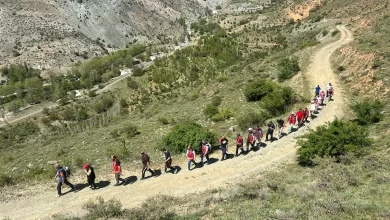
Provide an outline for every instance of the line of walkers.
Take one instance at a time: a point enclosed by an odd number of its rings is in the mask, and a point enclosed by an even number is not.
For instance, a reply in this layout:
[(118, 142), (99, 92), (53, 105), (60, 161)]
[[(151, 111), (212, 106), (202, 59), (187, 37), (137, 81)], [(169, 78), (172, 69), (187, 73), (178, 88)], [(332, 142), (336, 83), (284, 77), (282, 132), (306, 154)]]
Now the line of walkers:
[[(300, 109), (295, 113), (293, 112), (288, 116), (287, 121), (289, 127), (288, 134), (294, 131), (296, 125), (298, 129), (309, 122), (308, 118), (314, 119), (315, 116), (318, 112), (320, 106), (325, 106), (325, 96), (330, 101), (334, 94), (334, 90), (330, 82), (326, 87), (326, 93), (321, 89), (319, 85), (315, 88), (315, 95), (310, 104), (310, 111), (308, 108)], [(261, 127), (257, 126), (256, 128), (248, 128), (245, 151), (244, 148), (244, 139), (240, 134), (236, 134), (236, 140), (235, 157), (247, 153), (255, 148), (260, 149), (262, 145), (262, 140), (264, 133)], [(187, 167), (187, 171), (191, 171), (191, 163), (196, 167), (200, 167), (206, 163), (207, 165), (211, 164), (210, 154), (213, 146), (205, 140), (202, 140), (199, 145), (200, 155), (200, 162), (196, 163), (196, 154), (191, 144), (189, 145), (186, 154), (188, 160)], [(68, 185), (71, 189), (72, 192), (78, 189), (66, 179), (70, 176), (70, 169), (56, 164), (55, 166), (57, 170), (56, 177), (58, 180), (57, 188), (58, 196), (63, 196), (61, 189), (63, 185)], [(116, 182), (114, 186), (117, 186), (123, 184), (125, 180), (121, 178), (122, 171), (120, 162), (116, 156), (111, 155), (112, 165)], [(91, 189), (96, 189), (98, 188), (95, 183), (96, 176), (93, 167), (88, 163), (83, 166), (87, 179), (87, 181)], [(155, 176), (155, 171), (152, 170), (150, 166), (150, 156), (144, 152), (141, 152), (141, 160), (143, 165), (142, 172), (142, 176), (141, 180), (145, 179), (146, 170), (150, 172), (151, 176)], [(165, 157), (164, 166), (164, 173), (166, 173), (168, 168), (172, 173), (176, 174), (179, 171), (177, 167), (172, 166), (172, 158), (170, 152), (163, 147), (162, 151)], [(226, 160), (228, 156), (228, 145), (229, 141), (225, 136), (221, 136), (219, 140), (219, 148), (221, 151), (221, 161)], [(265, 137), (265, 141), (273, 142), (275, 140), (274, 133), (276, 126), (271, 120), (267, 125), (268, 128)], [(278, 139), (282, 138), (287, 133), (283, 133), (283, 130), (286, 126), (283, 119), (277, 119), (276, 121), (278, 133)]]

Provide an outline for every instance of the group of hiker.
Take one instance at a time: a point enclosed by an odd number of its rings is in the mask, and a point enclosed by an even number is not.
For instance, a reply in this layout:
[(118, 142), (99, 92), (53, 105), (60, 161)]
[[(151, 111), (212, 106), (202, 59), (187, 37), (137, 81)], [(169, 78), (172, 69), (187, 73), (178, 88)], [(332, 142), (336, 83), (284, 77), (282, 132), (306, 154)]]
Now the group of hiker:
[[(294, 131), (296, 125), (298, 129), (309, 122), (308, 118), (314, 119), (314, 114), (318, 114), (319, 106), (324, 106), (325, 97), (329, 97), (329, 101), (334, 94), (334, 90), (330, 82), (326, 87), (326, 93), (321, 89), (319, 85), (315, 88), (315, 94), (310, 104), (310, 110), (307, 108), (303, 109), (299, 109), (296, 113), (292, 112), (288, 117), (287, 122), (289, 126), (288, 134)], [(239, 132), (236, 136), (235, 145), (236, 143), (235, 154), (236, 157), (241, 154), (245, 154), (256, 148), (260, 148), (262, 144), (262, 140), (264, 133), (261, 127), (257, 126), (256, 128), (248, 128), (247, 133), (246, 146), (244, 150), (244, 139)], [(196, 155), (195, 150), (192, 145), (189, 145), (186, 152), (186, 156), (188, 160), (187, 167), (187, 171), (191, 171), (191, 164), (195, 165), (195, 168), (203, 166), (206, 162), (207, 165), (211, 164), (210, 155), (213, 146), (204, 139), (199, 144), (198, 149), (200, 153), (200, 160), (198, 164), (196, 161)], [(68, 185), (73, 191), (77, 188), (66, 179), (70, 174), (69, 168), (60, 166), (59, 164), (56, 164), (57, 173), (55, 177), (59, 179), (57, 186), (58, 196), (62, 196), (61, 189), (63, 185)], [(111, 155), (112, 165), (116, 182), (114, 186), (121, 185), (124, 181), (121, 177), (122, 170), (120, 161), (115, 155)], [(150, 172), (151, 176), (155, 176), (155, 172), (151, 168), (149, 155), (144, 152), (140, 152), (141, 160), (143, 165), (142, 172), (142, 176), (141, 180), (145, 179), (146, 171)], [(87, 181), (91, 189), (96, 189), (98, 188), (95, 183), (96, 176), (93, 167), (88, 163), (83, 166), (87, 179)], [(164, 153), (164, 173), (166, 173), (168, 169), (175, 174), (178, 172), (178, 168), (172, 165), (172, 158), (170, 152), (164, 148), (160, 150)], [(229, 141), (225, 136), (221, 136), (218, 142), (221, 153), (221, 161), (226, 160), (228, 156), (228, 145)], [(275, 124), (271, 120), (267, 125), (267, 131), (265, 135), (265, 142), (269, 141), (271, 143), (275, 140), (274, 135), (276, 128)], [(283, 133), (283, 129), (286, 127), (284, 119), (279, 118), (276, 121), (278, 133), (278, 139), (287, 134)]]

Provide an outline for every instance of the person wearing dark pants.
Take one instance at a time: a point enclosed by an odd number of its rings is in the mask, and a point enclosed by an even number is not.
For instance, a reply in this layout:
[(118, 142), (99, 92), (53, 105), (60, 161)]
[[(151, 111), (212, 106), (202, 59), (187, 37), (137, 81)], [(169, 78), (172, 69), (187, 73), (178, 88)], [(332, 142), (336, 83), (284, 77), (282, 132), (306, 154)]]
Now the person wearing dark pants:
[(55, 178), (59, 178), (57, 179), (59, 180), (57, 186), (58, 197), (62, 196), (62, 191), (61, 193), (62, 185), (66, 184), (67, 185), (73, 190), (75, 189), (75, 186), (68, 181), (67, 179), (65, 170), (58, 164), (55, 165), (57, 172)]
[(238, 150), (241, 149), (241, 153), (240, 151), (241, 155), (243, 152), (243, 139), (241, 135), (239, 134), (237, 134), (236, 141), (236, 149), (235, 156), (238, 156)]
[(164, 165), (164, 173), (166, 173), (168, 168), (176, 174), (177, 173), (177, 169), (172, 166), (172, 160), (170, 152), (164, 148), (162, 150), (164, 153), (165, 158)]
[(225, 160), (227, 156), (228, 148), (228, 139), (227, 139), (223, 136), (221, 136), (220, 141), (219, 139), (220, 147), (222, 152), (222, 156), (221, 161)]
[(113, 169), (115, 176), (116, 182), (115, 186), (121, 185), (120, 184), (120, 182), (121, 180), (123, 184), (123, 179), (120, 178), (121, 172), (121, 164), (120, 162), (115, 155), (112, 155), (111, 158), (113, 162)]
[[(270, 140), (268, 141), (273, 142), (273, 133), (275, 129), (275, 126), (273, 122), (271, 121), (267, 124), (268, 128), (266, 135), (266, 141)], [(268, 138), (270, 135), (270, 139)]]
[(146, 153), (142, 152), (141, 153), (141, 158), (143, 165), (142, 173), (142, 177), (141, 180), (145, 178), (145, 175), (146, 171), (149, 171), (153, 177), (154, 174), (154, 172), (150, 167), (150, 161), (149, 157)]
[(204, 162), (204, 158), (206, 158), (207, 165), (209, 165), (210, 164), (209, 153), (211, 149), (211, 145), (210, 144), (205, 141), (207, 140), (202, 140), (201, 145), (201, 149), (200, 164), (203, 164)]
[(91, 189), (97, 189), (96, 185), (95, 184), (95, 180), (96, 176), (94, 170), (94, 168), (87, 163), (87, 164), (84, 165), (84, 170), (87, 176), (87, 181), (90, 186)]

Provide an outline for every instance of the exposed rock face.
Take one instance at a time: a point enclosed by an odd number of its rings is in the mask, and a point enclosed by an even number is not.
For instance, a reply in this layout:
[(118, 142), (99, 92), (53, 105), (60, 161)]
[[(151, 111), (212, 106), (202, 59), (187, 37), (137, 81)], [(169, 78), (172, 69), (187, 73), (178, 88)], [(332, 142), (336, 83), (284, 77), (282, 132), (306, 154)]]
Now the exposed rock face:
[(0, 65), (25, 62), (38, 69), (49, 69), (55, 72), (64, 72), (69, 64), (96, 56), (114, 48), (123, 48), (126, 44), (137, 42), (148, 43), (169, 42), (179, 38), (184, 33), (184, 29), (180, 24), (179, 19), (192, 20), (205, 13), (205, 7), (212, 8), (223, 3), (228, 0), (100, 0), (0, 0)]

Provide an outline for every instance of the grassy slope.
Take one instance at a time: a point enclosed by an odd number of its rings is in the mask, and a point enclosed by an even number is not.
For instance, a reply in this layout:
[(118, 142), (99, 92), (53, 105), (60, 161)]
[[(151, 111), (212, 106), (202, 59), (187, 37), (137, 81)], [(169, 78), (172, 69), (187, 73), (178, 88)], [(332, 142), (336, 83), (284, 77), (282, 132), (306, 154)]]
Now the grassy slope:
[[(372, 135), (375, 141), (374, 147), (364, 156), (358, 159), (351, 157), (345, 157), (342, 163), (336, 163), (330, 158), (318, 159), (319, 165), (312, 168), (306, 168), (293, 164), (287, 164), (277, 172), (272, 171), (259, 177), (254, 177), (249, 180), (243, 180), (242, 184), (232, 186), (222, 189), (216, 189), (196, 196), (191, 200), (184, 198), (176, 198), (164, 197), (154, 198), (149, 201), (149, 206), (143, 209), (126, 210), (121, 217), (131, 216), (135, 219), (135, 213), (141, 213), (145, 216), (160, 218), (176, 216), (176, 218), (193, 219), (257, 219), (261, 218), (288, 219), (388, 219), (390, 215), (390, 192), (389, 188), (390, 180), (390, 168), (388, 148), (390, 141), (388, 137), (390, 117), (386, 112), (384, 121), (371, 127)], [(380, 5), (375, 2), (359, 1), (341, 1), (337, 0), (328, 3), (312, 16), (327, 13), (326, 18), (333, 17), (340, 18), (345, 21), (350, 21), (351, 17), (358, 20), (351, 25), (355, 30), (356, 39), (369, 38), (375, 38), (380, 45), (389, 41), (389, 35), (382, 31), (375, 31), (375, 27), (379, 27), (383, 30), (388, 28), (388, 23), (383, 22), (383, 18), (387, 19), (386, 14), (386, 9), (372, 10)], [(376, 51), (379, 44), (363, 44), (356, 41), (352, 45), (357, 48), (359, 53)], [(373, 27), (361, 27), (359, 22), (367, 18), (378, 24)], [(387, 66), (389, 61), (384, 58), (382, 66)], [(365, 95), (356, 90), (355, 95)], [(161, 205), (161, 201), (166, 201), (167, 206)], [(387, 50), (389, 47), (383, 46), (380, 50)], [(387, 104), (387, 97), (383, 97)]]

